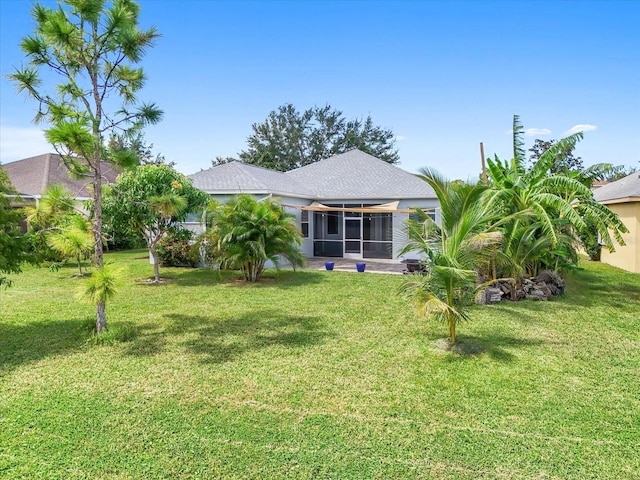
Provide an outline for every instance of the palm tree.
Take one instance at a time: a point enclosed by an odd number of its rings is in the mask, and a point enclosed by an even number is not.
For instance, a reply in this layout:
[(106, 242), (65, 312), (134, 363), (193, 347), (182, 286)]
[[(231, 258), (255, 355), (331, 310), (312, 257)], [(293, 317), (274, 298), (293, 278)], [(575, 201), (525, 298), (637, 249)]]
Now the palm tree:
[(72, 215), (69, 220), (70, 224), (67, 228), (62, 228), (47, 235), (47, 245), (59, 253), (64, 257), (73, 257), (76, 259), (79, 271), (79, 276), (83, 276), (81, 261), (89, 257), (92, 253), (94, 245), (93, 242), (93, 235), (90, 229), (90, 224), (87, 219), (78, 215)]
[(472, 300), (477, 289), (477, 267), (488, 264), (503, 240), (501, 233), (491, 229), (490, 225), (498, 220), (485, 199), (488, 189), (481, 185), (469, 185), (457, 182), (448, 182), (433, 170), (422, 169), (419, 176), (434, 189), (440, 204), (440, 225), (422, 211), (417, 209), (418, 220), (409, 220), (406, 227), (408, 242), (400, 254), (418, 251), (426, 256), (426, 274), (422, 276), (413, 276), (402, 285), (401, 292), (404, 296), (413, 300), (419, 313), (426, 317), (432, 316), (447, 322), (450, 343), (456, 342), (456, 324), (468, 318), (466, 307)]
[[(491, 191), (489, 203), (504, 216), (514, 215), (510, 223), (504, 225), (505, 240), (502, 258), (512, 260), (506, 263), (508, 276), (516, 277), (523, 263), (530, 263), (530, 270), (535, 272), (541, 268), (554, 268), (561, 264), (574, 263), (570, 259), (578, 259), (575, 250), (576, 232), (587, 228), (586, 218), (593, 223), (607, 245), (613, 248), (612, 234), (618, 241), (622, 240), (620, 233), (626, 230), (619, 218), (608, 209), (594, 200), (590, 189), (574, 175), (548, 172), (561, 152), (571, 151), (582, 136), (580, 132), (560, 140), (542, 154), (530, 170), (526, 170), (522, 136), (523, 132), (518, 116), (514, 116), (513, 133), (513, 159), (503, 162), (497, 157), (487, 160)], [(512, 253), (517, 250), (521, 253), (530, 252), (530, 256), (514, 257)], [(539, 255), (541, 248), (546, 248), (546, 256)], [(538, 241), (543, 237), (547, 237), (543, 242)], [(529, 242), (521, 245), (526, 238)]]
[(82, 277), (81, 260), (89, 257), (94, 246), (90, 222), (76, 206), (73, 194), (61, 184), (52, 184), (47, 187), (43, 196), (35, 206), (26, 207), (26, 217), (30, 230), (34, 233), (33, 244), (39, 255), (46, 259), (56, 261), (72, 257), (78, 261), (79, 275)]
[(44, 230), (60, 222), (62, 218), (74, 212), (75, 210), (75, 203), (72, 193), (61, 184), (50, 184), (46, 189), (42, 197), (35, 206), (30, 206), (25, 209), (27, 222), (30, 227), (35, 230)]
[(249, 195), (239, 195), (226, 204), (218, 206), (212, 213), (211, 238), (217, 238), (218, 262), (224, 267), (240, 270), (246, 281), (254, 282), (260, 279), (267, 261), (272, 261), (277, 267), (282, 256), (294, 267), (304, 264), (304, 256), (298, 248), (302, 241), (301, 235), (295, 226), (293, 215), (287, 214), (282, 206), (270, 198), (259, 202)]

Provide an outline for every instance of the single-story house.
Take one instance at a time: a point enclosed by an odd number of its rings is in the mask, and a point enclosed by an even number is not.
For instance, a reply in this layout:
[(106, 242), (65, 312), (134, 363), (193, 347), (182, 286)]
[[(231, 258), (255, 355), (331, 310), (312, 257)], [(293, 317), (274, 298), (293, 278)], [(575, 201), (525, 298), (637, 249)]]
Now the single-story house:
[[(66, 166), (58, 154), (49, 153), (0, 165), (2, 169), (6, 171), (14, 189), (18, 192), (20, 199), (26, 204), (38, 203), (45, 193), (48, 186), (58, 183), (68, 189), (79, 204), (92, 198), (92, 178), (88, 177), (77, 179), (72, 179)], [(103, 161), (102, 174), (104, 183), (113, 183), (120, 172), (109, 163)]]
[(600, 187), (594, 191), (594, 198), (599, 202), (605, 205), (618, 215), (630, 232), (623, 235), (626, 246), (616, 246), (615, 252), (610, 252), (606, 249), (602, 249), (601, 258), (602, 262), (636, 273), (640, 273), (640, 172), (635, 172), (623, 178)]
[(189, 176), (194, 186), (223, 202), (238, 194), (250, 194), (258, 198), (277, 197), (289, 212), (295, 214), (297, 223), (304, 237), (302, 251), (308, 257), (339, 257), (359, 259), (395, 259), (406, 242), (402, 227), (403, 221), (408, 219), (413, 207), (429, 210), (437, 221), (438, 204), (435, 192), (428, 184), (414, 175), (359, 150), (355, 149), (288, 172), (280, 172), (238, 162), (233, 162), (216, 166)]

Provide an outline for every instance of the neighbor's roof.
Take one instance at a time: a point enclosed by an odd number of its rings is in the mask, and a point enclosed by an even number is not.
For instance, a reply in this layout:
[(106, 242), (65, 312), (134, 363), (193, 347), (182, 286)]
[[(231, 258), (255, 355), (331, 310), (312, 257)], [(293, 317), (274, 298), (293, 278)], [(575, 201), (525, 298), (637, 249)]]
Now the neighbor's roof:
[(434, 190), (424, 181), (406, 171), (359, 150), (355, 149), (285, 173), (287, 177), (309, 187), (313, 192), (315, 198), (326, 200), (331, 199), (396, 199), (419, 198), (436, 198)]
[(599, 202), (604, 204), (634, 202), (640, 202), (640, 172), (635, 172), (623, 178), (600, 187), (594, 191), (594, 198)]
[(289, 196), (320, 200), (341, 199), (394, 199), (435, 198), (435, 193), (428, 184), (409, 173), (359, 150), (352, 150), (285, 173), (236, 162), (216, 166), (189, 176), (193, 181), (194, 186), (210, 194), (269, 193), (280, 196)]
[[(88, 177), (79, 179), (71, 179), (68, 170), (59, 155), (49, 153), (1, 165), (0, 168), (6, 171), (13, 186), (21, 196), (43, 196), (48, 185), (61, 184), (70, 191), (75, 198), (91, 198), (92, 194), (91, 190), (92, 178)], [(102, 174), (105, 183), (115, 182), (118, 173), (110, 164), (103, 162)]]

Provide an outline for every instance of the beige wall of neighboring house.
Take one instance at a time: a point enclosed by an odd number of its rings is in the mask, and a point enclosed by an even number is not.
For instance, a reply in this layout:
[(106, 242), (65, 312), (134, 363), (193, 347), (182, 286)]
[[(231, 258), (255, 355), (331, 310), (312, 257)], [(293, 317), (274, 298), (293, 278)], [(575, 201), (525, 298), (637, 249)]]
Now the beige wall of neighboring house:
[(629, 233), (622, 235), (626, 245), (622, 246), (616, 245), (615, 252), (610, 252), (603, 247), (601, 254), (601, 261), (634, 273), (640, 273), (640, 172), (635, 172), (621, 179), (598, 188), (594, 192), (594, 198), (617, 214), (628, 229)]
[(604, 247), (601, 254), (601, 261), (608, 264), (636, 273), (640, 273), (640, 200), (635, 202), (605, 203), (613, 212), (617, 214), (629, 230), (629, 233), (623, 235), (626, 246), (617, 245), (614, 252), (610, 252)]

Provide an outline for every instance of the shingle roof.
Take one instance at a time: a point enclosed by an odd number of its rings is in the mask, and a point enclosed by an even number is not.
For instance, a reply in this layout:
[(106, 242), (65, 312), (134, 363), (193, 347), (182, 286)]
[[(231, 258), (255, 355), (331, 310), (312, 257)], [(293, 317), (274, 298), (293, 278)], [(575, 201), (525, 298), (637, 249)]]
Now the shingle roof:
[(227, 194), (248, 193), (272, 193), (278, 195), (304, 196), (309, 190), (294, 180), (286, 177), (284, 173), (235, 161), (216, 166), (188, 176), (193, 182), (193, 186), (209, 193)]
[(333, 199), (394, 199), (417, 198), (435, 198), (435, 193), (428, 184), (409, 173), (359, 150), (352, 150), (285, 173), (236, 162), (216, 166), (189, 176), (193, 181), (194, 186), (208, 193), (272, 193), (276, 195), (288, 195), (320, 200)]
[(594, 197), (598, 202), (605, 203), (614, 202), (617, 200), (634, 199), (630, 201), (640, 201), (640, 172), (635, 172), (623, 178), (598, 188), (594, 192)]
[[(40, 196), (44, 194), (48, 185), (55, 184), (61, 184), (69, 190), (75, 198), (90, 198), (92, 195), (91, 190), (92, 178), (84, 178), (77, 180), (70, 178), (68, 170), (59, 155), (49, 153), (1, 165), (0, 168), (6, 171), (13, 186), (22, 196)], [(103, 162), (102, 171), (104, 183), (115, 182), (118, 173), (110, 164)]]
[(427, 183), (413, 175), (397, 167), (359, 150), (355, 149), (345, 153), (336, 155), (312, 164), (287, 172), (286, 176), (308, 186), (318, 199), (361, 199), (374, 198), (395, 199), (418, 198), (436, 198), (435, 192)]

